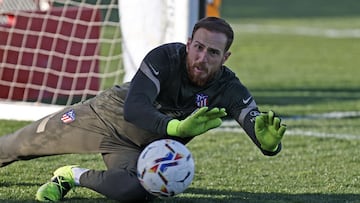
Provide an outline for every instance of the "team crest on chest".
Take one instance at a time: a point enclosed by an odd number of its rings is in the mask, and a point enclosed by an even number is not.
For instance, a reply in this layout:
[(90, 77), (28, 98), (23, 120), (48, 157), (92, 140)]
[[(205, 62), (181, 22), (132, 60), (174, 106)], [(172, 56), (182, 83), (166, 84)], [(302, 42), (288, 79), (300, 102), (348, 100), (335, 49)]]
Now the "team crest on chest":
[(208, 99), (208, 95), (207, 95), (200, 93), (201, 94), (196, 94), (196, 103), (197, 107), (203, 107), (208, 106), (208, 101), (209, 103)]

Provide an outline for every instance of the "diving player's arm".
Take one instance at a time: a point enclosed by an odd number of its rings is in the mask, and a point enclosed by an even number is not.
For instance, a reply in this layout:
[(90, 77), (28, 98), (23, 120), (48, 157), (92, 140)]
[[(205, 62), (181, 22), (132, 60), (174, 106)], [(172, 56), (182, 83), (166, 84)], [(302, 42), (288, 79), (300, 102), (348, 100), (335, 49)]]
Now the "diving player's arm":
[(124, 117), (127, 121), (132, 123), (138, 127), (148, 131), (154, 133), (165, 136), (168, 122), (173, 118), (162, 113), (157, 109), (153, 105), (158, 94), (160, 82), (149, 69), (148, 65), (143, 62), (140, 67), (133, 79), (131, 83), (130, 87), (124, 106)]
[(271, 156), (275, 155), (281, 151), (281, 144), (280, 142), (279, 146), (276, 151), (272, 152), (273, 151), (268, 151), (261, 148), (261, 145), (255, 134), (255, 123), (256, 117), (261, 114), (260, 113), (254, 101), (241, 111), (241, 113), (237, 119), (237, 121), (242, 127), (246, 133), (251, 139), (255, 145), (259, 148), (264, 155)]
[(244, 108), (242, 109), (237, 121), (242, 127), (247, 134), (262, 152), (265, 155), (271, 156), (275, 155), (280, 152), (282, 147), (281, 140), (284, 134), (286, 129), (286, 125), (279, 123), (281, 122), (279, 117), (275, 116), (274, 112), (270, 111), (267, 113), (260, 113), (258, 109), (254, 100), (253, 100)]
[(126, 120), (141, 128), (156, 134), (180, 137), (193, 137), (201, 134), (213, 128), (219, 127), (222, 122), (221, 118), (227, 115), (224, 108), (214, 108), (209, 110), (205, 107), (201, 108), (183, 120), (177, 120), (163, 114), (155, 108), (153, 104), (158, 94), (160, 82), (153, 74), (157, 75), (155, 70), (150, 70), (148, 65), (142, 62), (142, 66), (135, 76), (132, 81), (124, 107), (124, 116)]

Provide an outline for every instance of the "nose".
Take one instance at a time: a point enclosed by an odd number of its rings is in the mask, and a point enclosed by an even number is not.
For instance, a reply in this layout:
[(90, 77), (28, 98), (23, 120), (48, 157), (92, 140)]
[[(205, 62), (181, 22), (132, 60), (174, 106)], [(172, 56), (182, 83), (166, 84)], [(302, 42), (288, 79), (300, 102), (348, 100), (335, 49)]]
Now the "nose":
[(203, 51), (199, 53), (198, 61), (202, 63), (206, 63), (207, 61), (207, 52), (205, 51)]

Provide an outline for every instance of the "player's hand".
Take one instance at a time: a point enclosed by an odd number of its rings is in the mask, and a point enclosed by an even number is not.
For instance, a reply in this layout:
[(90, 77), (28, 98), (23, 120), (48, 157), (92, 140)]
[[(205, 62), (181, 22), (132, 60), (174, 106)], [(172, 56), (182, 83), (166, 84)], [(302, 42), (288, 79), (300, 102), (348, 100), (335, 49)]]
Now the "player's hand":
[(190, 115), (185, 119), (180, 121), (176, 119), (171, 120), (168, 124), (167, 129), (167, 133), (172, 136), (187, 137), (191, 137), (199, 135), (209, 130), (220, 126), (222, 122), (221, 117), (227, 116), (227, 114), (224, 108), (218, 109), (220, 108), (214, 108), (208, 111), (208, 107), (203, 107), (198, 109)]
[(275, 114), (272, 110), (267, 113), (262, 113), (258, 116), (256, 117), (255, 124), (255, 133), (257, 138), (261, 145), (261, 148), (268, 151), (276, 151), (277, 148), (286, 130), (286, 125), (282, 124), (280, 118), (275, 116)]

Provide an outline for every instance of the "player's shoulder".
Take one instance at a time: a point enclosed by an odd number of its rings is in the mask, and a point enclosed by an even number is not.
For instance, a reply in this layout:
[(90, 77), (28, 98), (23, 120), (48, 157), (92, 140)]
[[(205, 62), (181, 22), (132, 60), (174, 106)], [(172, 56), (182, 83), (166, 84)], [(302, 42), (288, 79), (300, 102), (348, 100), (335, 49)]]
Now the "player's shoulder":
[(169, 60), (184, 59), (182, 58), (186, 56), (186, 45), (182, 43), (177, 42), (173, 43), (167, 43), (160, 45), (152, 50), (147, 54), (146, 60), (151, 59), (165, 60)]
[(181, 48), (187, 46), (183, 43), (179, 42), (173, 42), (169, 43), (165, 43), (159, 46), (162, 47), (166, 47), (170, 48), (168, 47), (173, 48)]
[(226, 83), (233, 82), (239, 81), (239, 79), (235, 73), (229, 68), (227, 66), (223, 66), (221, 74), (221, 80), (226, 81), (228, 82)]
[(229, 68), (225, 66), (223, 66), (223, 68), (221, 76), (220, 83), (224, 84), (228, 88), (242, 89), (246, 88), (242, 82), (241, 82), (239, 77), (237, 76), (235, 72), (234, 72)]
[(186, 45), (182, 43), (178, 42), (175, 42), (171, 43), (166, 43), (159, 46), (158, 49), (170, 51), (168, 52), (182, 52), (186, 51)]

